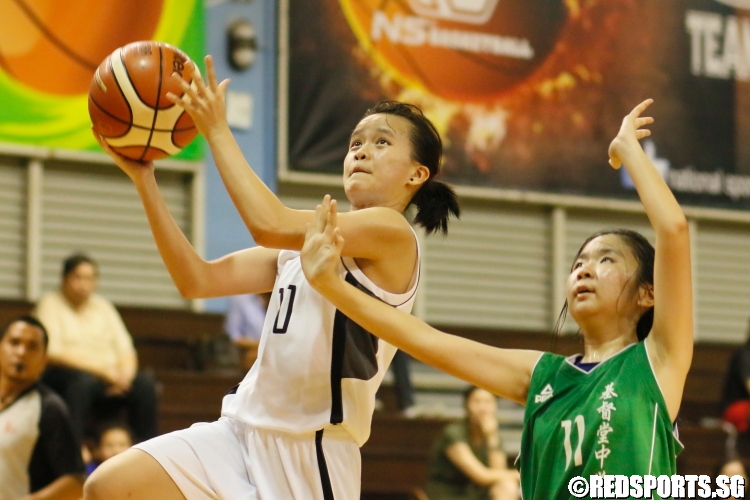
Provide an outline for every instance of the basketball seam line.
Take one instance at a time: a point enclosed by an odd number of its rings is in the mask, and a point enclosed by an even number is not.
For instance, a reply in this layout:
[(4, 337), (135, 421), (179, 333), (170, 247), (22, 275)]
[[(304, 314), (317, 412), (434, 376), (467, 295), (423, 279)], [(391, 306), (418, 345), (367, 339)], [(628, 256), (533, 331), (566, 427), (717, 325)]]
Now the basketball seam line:
[[(124, 101), (128, 108), (130, 119), (130, 124), (131, 129), (133, 125), (134, 113), (130, 103), (118, 79), (114, 69), (112, 61), (112, 57), (111, 56), (107, 59), (110, 72), (122, 99)], [(98, 103), (92, 98), (92, 100), (98, 107), (104, 111)], [(122, 52), (120, 49), (119, 53), (121, 56)]]
[(164, 68), (164, 56), (161, 44), (156, 42), (159, 52), (159, 76), (157, 88), (155, 107), (152, 122), (151, 129), (149, 133), (149, 136), (140, 159), (142, 161), (146, 156), (151, 145), (152, 140), (159, 110), (160, 99)]
[[(126, 150), (129, 148), (142, 148), (146, 151), (157, 151), (162, 153), (166, 156), (171, 156), (171, 154), (163, 149), (159, 147), (155, 146), (149, 146), (147, 147), (139, 145), (133, 144), (134, 145), (118, 146), (110, 146), (113, 150), (119, 153), (121, 151)], [(147, 160), (134, 160), (142, 163)], [(140, 157), (143, 158), (144, 154)], [(132, 158), (131, 156), (127, 158)], [(164, 158), (162, 157), (157, 159)]]
[[(140, 94), (138, 88), (135, 83), (131, 77), (130, 72), (126, 63), (123, 51), (121, 48), (119, 51), (121, 61), (124, 69), (125, 74), (130, 82), (131, 86), (137, 97), (144, 105), (148, 106), (147, 102)], [(154, 116), (156, 116), (156, 111), (158, 111), (158, 104), (159, 100), (157, 93), (156, 103), (155, 112)], [(125, 98), (123, 91), (123, 95), (126, 101), (129, 102), (126, 96)], [(131, 116), (133, 116), (132, 109), (131, 110)], [(115, 74), (115, 79), (117, 82), (117, 78)], [(119, 87), (119, 81), (118, 84)]]
[[(92, 97), (91, 98), (92, 102), (105, 114), (113, 120), (123, 124), (128, 125), (132, 128), (147, 130), (149, 129), (143, 126), (132, 123), (132, 121), (126, 121), (114, 115), (108, 111)], [(154, 128), (153, 130), (156, 132), (183, 132), (191, 130), (196, 128), (194, 124), (193, 126), (182, 128), (164, 129)]]

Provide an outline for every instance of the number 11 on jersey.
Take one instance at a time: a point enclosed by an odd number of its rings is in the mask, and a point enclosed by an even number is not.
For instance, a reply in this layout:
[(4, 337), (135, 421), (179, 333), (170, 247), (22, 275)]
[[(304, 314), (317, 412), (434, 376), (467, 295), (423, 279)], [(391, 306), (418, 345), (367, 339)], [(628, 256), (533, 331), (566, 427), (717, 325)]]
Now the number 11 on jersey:
[[(273, 333), (278, 334), (285, 334), (287, 331), (292, 313), (295, 296), (297, 287), (294, 285), (288, 285), (286, 291), (289, 292), (285, 294), (285, 289), (280, 287), (278, 291), (280, 295), (279, 302), (279, 308), (275, 320), (274, 319)], [(285, 305), (285, 298), (286, 300), (286, 313), (284, 317), (284, 321), (282, 326), (279, 326), (279, 317)]]
[[(578, 466), (583, 463), (582, 452), (582, 446), (584, 437), (585, 427), (584, 417), (581, 415), (577, 415), (573, 421), (569, 420), (563, 420), (561, 423), (565, 433), (564, 440), (564, 448), (566, 456), (566, 463), (565, 468), (567, 469), (571, 462), (571, 458), (573, 458), (574, 466)], [(574, 421), (577, 427), (577, 445), (574, 453), (571, 444), (572, 425)]]

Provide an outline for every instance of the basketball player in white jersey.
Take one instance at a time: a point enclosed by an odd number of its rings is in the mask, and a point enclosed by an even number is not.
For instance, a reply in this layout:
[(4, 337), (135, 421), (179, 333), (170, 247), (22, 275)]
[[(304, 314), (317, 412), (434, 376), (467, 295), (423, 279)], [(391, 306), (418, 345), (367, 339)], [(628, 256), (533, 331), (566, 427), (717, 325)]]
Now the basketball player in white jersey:
[[(195, 92), (185, 87), (185, 97), (172, 97), (190, 113), (209, 145), (226, 188), (258, 246), (209, 262), (200, 258), (169, 214), (154, 178), (154, 167), (118, 157), (100, 140), (102, 146), (136, 185), (162, 258), (181, 294), (188, 299), (273, 291), (256, 362), (241, 384), (223, 399), (222, 419), (152, 439), (104, 463), (85, 483), (86, 500), (150, 499), (313, 500), (351, 500), (360, 498), (360, 446), (368, 439), (376, 391), (396, 350), (347, 319), (307, 284), (298, 255), (315, 212), (288, 209), (262, 182), (246, 162), (227, 125), (224, 98), (227, 80), (218, 85), (210, 57), (206, 59), (208, 84), (199, 81)], [(416, 235), (402, 213), (411, 203), (417, 206), (415, 221), (428, 232), (447, 231), (448, 216), (460, 214), (455, 195), (449, 187), (436, 180), (442, 149), (439, 134), (416, 106), (386, 101), (369, 110), (353, 131), (343, 169), (344, 188), (353, 210), (339, 216), (339, 227), (347, 242), (342, 253), (341, 277), (393, 307), (410, 312), (419, 281), (420, 255)]]

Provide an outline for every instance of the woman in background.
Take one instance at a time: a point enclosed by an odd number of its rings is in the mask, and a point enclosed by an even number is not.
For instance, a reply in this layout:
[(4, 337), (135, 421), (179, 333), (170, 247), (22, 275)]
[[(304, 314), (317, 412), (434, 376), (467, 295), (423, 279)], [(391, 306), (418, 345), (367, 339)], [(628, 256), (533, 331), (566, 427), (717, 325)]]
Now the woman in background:
[(472, 385), (464, 393), (465, 418), (460, 421), (447, 425), (431, 449), (428, 470), (428, 480), (425, 486), (425, 492), (430, 500), (512, 500), (518, 498), (519, 488), (519, 472), (507, 469), (507, 458), (502, 447), (496, 415), (497, 402), (495, 396), (489, 392)]

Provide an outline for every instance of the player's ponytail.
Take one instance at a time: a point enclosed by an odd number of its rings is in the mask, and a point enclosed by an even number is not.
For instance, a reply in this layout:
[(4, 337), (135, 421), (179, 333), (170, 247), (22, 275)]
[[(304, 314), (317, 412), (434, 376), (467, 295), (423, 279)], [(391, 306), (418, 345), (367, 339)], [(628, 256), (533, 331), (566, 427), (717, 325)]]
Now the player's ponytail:
[(409, 120), (412, 125), (410, 136), (413, 160), (427, 168), (430, 174), (428, 179), (415, 194), (410, 203), (418, 207), (415, 222), (423, 227), (428, 234), (433, 232), (440, 231), (447, 235), (449, 217), (453, 214), (457, 219), (460, 215), (460, 209), (455, 192), (446, 184), (434, 179), (439, 173), (440, 163), (442, 155), (442, 141), (436, 128), (417, 106), (396, 101), (383, 101), (367, 111), (364, 116), (380, 113), (396, 115)]
[(414, 220), (418, 224), (423, 227), (428, 234), (439, 231), (446, 235), (448, 230), (448, 221), (451, 215), (458, 218), (460, 215), (460, 209), (456, 195), (452, 188), (441, 181), (433, 180), (431, 176), (420, 188), (410, 202), (415, 205), (417, 209), (417, 213)]

